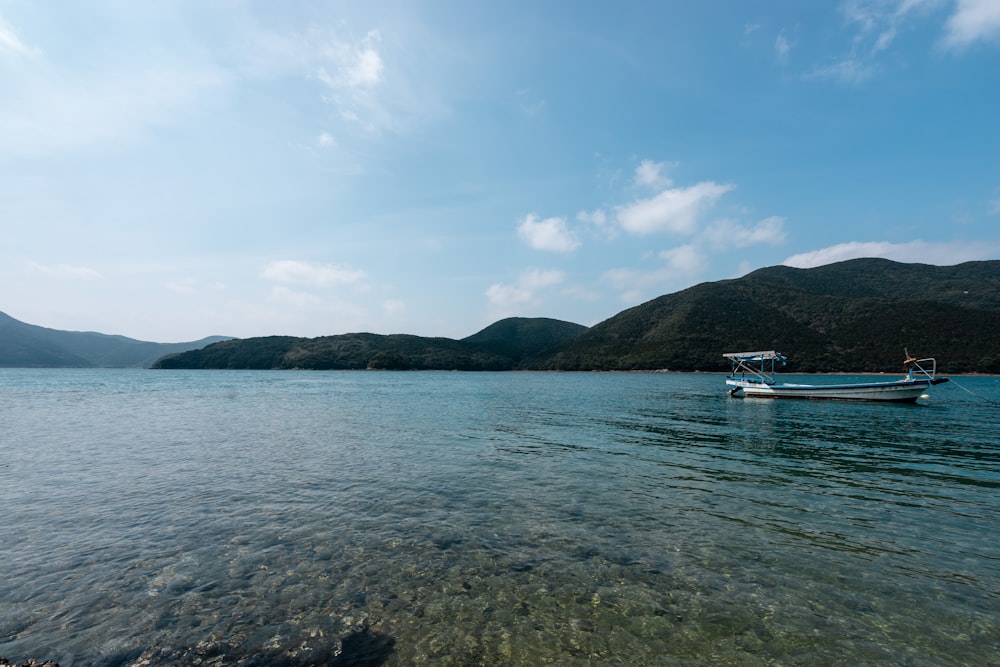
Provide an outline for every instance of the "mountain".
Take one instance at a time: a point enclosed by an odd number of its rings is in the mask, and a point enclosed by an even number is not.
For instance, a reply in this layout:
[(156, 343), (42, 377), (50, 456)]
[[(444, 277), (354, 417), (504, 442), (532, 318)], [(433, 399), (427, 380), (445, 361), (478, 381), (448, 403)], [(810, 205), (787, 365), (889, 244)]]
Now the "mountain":
[(545, 350), (578, 336), (586, 327), (576, 324), (545, 318), (511, 318), (500, 321), (465, 339), (429, 338), (400, 334), (386, 335), (355, 333), (314, 338), (267, 337), (225, 341), (207, 347), (165, 357), (154, 364), (157, 368), (285, 369), (336, 370), (363, 369), (418, 370), (514, 370), (523, 358), (540, 354)]
[(159, 358), (165, 355), (200, 347), (226, 339), (226, 337), (216, 336), (185, 343), (158, 343), (141, 341), (125, 337), (91, 332), (74, 332), (57, 330), (24, 323), (0, 311), (0, 367), (70, 367), (83, 368), (106, 367), (111, 368), (148, 367)]
[(1000, 261), (970, 262), (950, 267), (899, 263), (881, 259), (857, 259), (809, 269), (776, 266), (757, 270), (741, 278), (700, 284), (638, 305), (588, 329), (580, 325), (543, 318), (502, 320), (463, 340), (396, 335), (351, 334), (310, 339), (277, 337), (227, 341), (160, 360), (157, 368), (457, 369), (462, 370), (635, 370), (720, 371), (728, 369), (723, 352), (776, 349), (789, 357), (788, 371), (894, 372), (901, 369), (905, 349), (918, 356), (936, 356), (942, 372), (1000, 372)]
[(546, 318), (515, 318), (501, 320), (462, 340), (463, 343), (479, 346), (483, 349), (511, 358), (517, 364), (524, 358), (543, 355), (547, 351), (576, 338), (588, 329), (584, 325)]
[(946, 372), (1000, 372), (1000, 261), (973, 262), (947, 267), (899, 263), (881, 259), (857, 259), (806, 270), (780, 266), (761, 269), (738, 279), (706, 283), (633, 307), (595, 326), (554, 353), (525, 361), (533, 367), (562, 370), (620, 370), (657, 369), (721, 371), (727, 368), (722, 352), (778, 349), (789, 357), (788, 371), (893, 371), (901, 368), (905, 348), (918, 356), (935, 356)]
[(1000, 261), (969, 262), (953, 266), (900, 263), (882, 259), (858, 259), (807, 269), (777, 266), (760, 269), (738, 279), (703, 283), (623, 311), (589, 329), (578, 324), (545, 318), (508, 318), (463, 339), (358, 333), (312, 338), (276, 336), (238, 340), (215, 337), (189, 343), (160, 344), (95, 333), (57, 331), (26, 324), (0, 313), (0, 366), (137, 367), (247, 369), (578, 370), (633, 370), (720, 371), (728, 369), (722, 352), (774, 349), (787, 355), (789, 372), (893, 372), (900, 369), (905, 349), (917, 356), (936, 356), (941, 372), (1000, 373)]

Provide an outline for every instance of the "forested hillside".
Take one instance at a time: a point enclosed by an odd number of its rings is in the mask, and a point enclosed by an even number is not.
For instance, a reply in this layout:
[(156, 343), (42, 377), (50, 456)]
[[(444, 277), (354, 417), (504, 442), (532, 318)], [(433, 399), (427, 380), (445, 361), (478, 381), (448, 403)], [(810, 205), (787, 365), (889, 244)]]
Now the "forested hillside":
[(105, 367), (120, 368), (145, 368), (164, 355), (201, 347), (227, 338), (215, 336), (196, 341), (179, 343), (161, 343), (142, 341), (126, 337), (92, 332), (78, 332), (57, 330), (24, 323), (4, 313), (0, 313), (0, 367), (60, 367), (93, 368)]
[(534, 370), (632, 370), (721, 371), (727, 368), (722, 352), (773, 349), (788, 355), (790, 372), (842, 371), (893, 372), (901, 370), (905, 349), (916, 355), (937, 357), (941, 371), (1000, 373), (1000, 261), (973, 262), (944, 267), (876, 259), (857, 259), (810, 269), (779, 266), (757, 270), (741, 278), (700, 284), (628, 309), (588, 329), (580, 325), (544, 318), (509, 318), (461, 340), (359, 333), (310, 339), (279, 337), (227, 341), (160, 360), (158, 368)]

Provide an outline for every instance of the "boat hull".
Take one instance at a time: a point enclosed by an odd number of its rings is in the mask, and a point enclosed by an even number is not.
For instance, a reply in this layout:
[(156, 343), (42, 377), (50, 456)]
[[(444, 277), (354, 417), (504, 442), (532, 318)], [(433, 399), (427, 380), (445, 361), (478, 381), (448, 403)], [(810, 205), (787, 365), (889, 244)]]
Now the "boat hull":
[(874, 401), (913, 403), (926, 392), (931, 384), (930, 379), (907, 379), (891, 382), (865, 383), (833, 385), (812, 385), (780, 384), (770, 385), (739, 380), (730, 380), (726, 383), (731, 386), (731, 396), (750, 398)]

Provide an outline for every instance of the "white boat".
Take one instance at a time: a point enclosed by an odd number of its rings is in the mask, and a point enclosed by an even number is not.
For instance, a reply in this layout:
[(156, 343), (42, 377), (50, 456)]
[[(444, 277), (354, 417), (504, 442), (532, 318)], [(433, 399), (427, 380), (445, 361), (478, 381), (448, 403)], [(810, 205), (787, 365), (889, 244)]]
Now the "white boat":
[(901, 380), (836, 384), (775, 384), (775, 367), (776, 363), (785, 364), (787, 358), (773, 350), (767, 351), (728, 353), (722, 355), (732, 361), (732, 370), (726, 380), (731, 396), (742, 398), (780, 398), (907, 402), (914, 402), (925, 395), (930, 386), (946, 382), (949, 378), (936, 376), (936, 361), (932, 358), (916, 359), (908, 356), (903, 365), (907, 373)]

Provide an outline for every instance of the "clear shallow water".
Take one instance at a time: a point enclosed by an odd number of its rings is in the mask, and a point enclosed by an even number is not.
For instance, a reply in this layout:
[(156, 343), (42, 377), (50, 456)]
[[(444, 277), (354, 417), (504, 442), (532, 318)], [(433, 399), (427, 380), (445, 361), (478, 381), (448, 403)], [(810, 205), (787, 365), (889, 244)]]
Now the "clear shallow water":
[(922, 406), (733, 400), (715, 375), (370, 373), (0, 370), (0, 657), (54, 659), (66, 665), (228, 664), (281, 665), (673, 664), (678, 665), (996, 665), (1000, 663), (1000, 386), (998, 378), (959, 378), (960, 383), (992, 404), (946, 383)]

